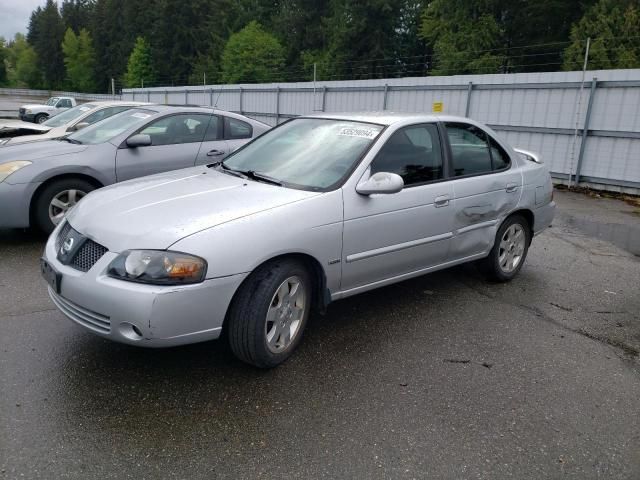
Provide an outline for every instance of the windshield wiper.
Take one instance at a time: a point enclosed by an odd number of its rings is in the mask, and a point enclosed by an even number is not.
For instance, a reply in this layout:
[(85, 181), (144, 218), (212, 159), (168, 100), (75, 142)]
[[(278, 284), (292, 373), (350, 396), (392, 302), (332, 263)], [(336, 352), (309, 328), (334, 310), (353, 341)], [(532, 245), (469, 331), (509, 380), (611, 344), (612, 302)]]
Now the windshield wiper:
[(65, 141), (69, 143), (76, 144), (82, 144), (82, 142), (74, 139), (71, 139), (67, 137), (62, 137), (61, 136), (60, 141)]
[(221, 167), (225, 171), (231, 174), (245, 178), (251, 179), (255, 181), (259, 181), (279, 186), (283, 186), (282, 182), (272, 177), (256, 172), (253, 170), (241, 170), (233, 169), (225, 165), (224, 161), (221, 161), (208, 165), (208, 167)]

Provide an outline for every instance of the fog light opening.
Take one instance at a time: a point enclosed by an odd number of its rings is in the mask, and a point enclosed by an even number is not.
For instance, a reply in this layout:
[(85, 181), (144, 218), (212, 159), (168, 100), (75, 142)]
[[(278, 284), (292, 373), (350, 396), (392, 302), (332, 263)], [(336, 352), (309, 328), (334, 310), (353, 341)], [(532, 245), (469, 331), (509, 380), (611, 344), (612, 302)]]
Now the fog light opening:
[(137, 326), (127, 322), (121, 322), (118, 329), (121, 335), (128, 339), (136, 341), (141, 340), (143, 337), (141, 330)]

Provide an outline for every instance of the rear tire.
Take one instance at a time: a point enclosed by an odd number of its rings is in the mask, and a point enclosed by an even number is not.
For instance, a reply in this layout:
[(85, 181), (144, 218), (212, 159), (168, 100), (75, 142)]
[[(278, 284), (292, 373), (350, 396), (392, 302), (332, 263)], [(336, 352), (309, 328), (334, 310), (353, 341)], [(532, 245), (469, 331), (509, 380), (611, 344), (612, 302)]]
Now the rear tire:
[(96, 188), (93, 184), (83, 179), (77, 178), (67, 178), (54, 181), (48, 185), (38, 194), (33, 207), (33, 218), (35, 222), (35, 226), (45, 233), (50, 234), (58, 223), (60, 222), (68, 210), (72, 207), (83, 197)]
[(309, 316), (313, 292), (311, 276), (302, 264), (292, 259), (284, 259), (271, 262), (254, 271), (245, 281), (233, 300), (227, 319), (229, 343), (236, 357), (245, 362), (260, 368), (272, 368), (282, 363), (290, 356), (300, 343)]
[(39, 114), (34, 117), (34, 122), (37, 124), (41, 124), (45, 122), (48, 118), (49, 117), (45, 114)]
[(520, 271), (525, 261), (531, 241), (531, 230), (528, 222), (522, 215), (513, 215), (505, 220), (498, 230), (493, 247), (488, 256), (478, 263), (479, 268), (489, 280), (499, 282), (507, 282), (513, 279)]

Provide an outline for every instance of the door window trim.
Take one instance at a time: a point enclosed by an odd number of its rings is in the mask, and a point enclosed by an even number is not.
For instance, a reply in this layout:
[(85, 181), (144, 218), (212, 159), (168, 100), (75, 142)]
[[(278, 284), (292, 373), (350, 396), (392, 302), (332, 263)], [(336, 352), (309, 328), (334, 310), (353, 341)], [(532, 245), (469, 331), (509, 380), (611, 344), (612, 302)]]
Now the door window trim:
[[(160, 117), (156, 117), (126, 137), (123, 141), (118, 148), (129, 148), (126, 143), (129, 138), (140, 133), (146, 128), (153, 123), (160, 120), (174, 116), (181, 115), (187, 115), (191, 114), (196, 115), (205, 115), (212, 116), (213, 114), (205, 112), (178, 112), (176, 113), (172, 113)], [(144, 148), (161, 146), (178, 145), (187, 145), (191, 144), (198, 143), (202, 144), (204, 140), (204, 135), (203, 140), (199, 142), (174, 143), (161, 145), (150, 145), (146, 147), (137, 147), (140, 148)], [(207, 121), (207, 129), (209, 123)], [(206, 136), (206, 129), (205, 134)]]
[[(455, 121), (451, 122), (440, 122), (442, 129), (442, 134), (443, 138), (446, 143), (446, 147), (449, 166), (448, 170), (449, 174), (449, 180), (463, 179), (490, 175), (507, 171), (513, 167), (513, 161), (508, 153), (493, 136), (492, 136), (483, 128), (473, 124), (461, 121)], [(484, 133), (489, 152), (490, 160), (492, 169), (489, 171), (478, 173), (472, 173), (458, 176), (454, 175), (453, 162), (453, 155), (447, 131), (447, 124), (456, 124), (474, 127)], [(492, 139), (505, 153), (509, 161), (509, 165), (503, 168), (494, 170), (493, 168), (494, 162), (489, 139)]]
[[(223, 140), (238, 140), (253, 139), (253, 127), (250, 123), (240, 119), (223, 115)], [(249, 128), (249, 136), (243, 137), (238, 137), (236, 138), (231, 136), (230, 131), (231, 133), (230, 120), (235, 120), (242, 123), (246, 124)]]

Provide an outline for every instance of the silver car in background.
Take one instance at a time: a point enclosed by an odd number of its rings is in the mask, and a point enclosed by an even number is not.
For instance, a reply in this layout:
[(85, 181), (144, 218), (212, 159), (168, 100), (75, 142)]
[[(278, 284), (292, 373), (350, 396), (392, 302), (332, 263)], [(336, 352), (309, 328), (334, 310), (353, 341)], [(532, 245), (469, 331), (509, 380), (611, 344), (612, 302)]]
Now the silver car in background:
[(232, 151), (269, 129), (268, 125), (237, 114), (200, 107), (183, 107), (160, 105), (151, 105), (129, 109), (58, 140), (33, 142), (0, 148), (0, 228), (24, 228), (32, 225), (50, 233), (72, 206), (89, 192), (104, 186), (138, 177), (207, 163), (225, 158)]
[(550, 174), (534, 154), (516, 152), (485, 125), (460, 117), (380, 114), (344, 115), (334, 114), (293, 119), (271, 130), (232, 154), (223, 162), (138, 179), (96, 191), (79, 203), (48, 239), (41, 266), (53, 302), (70, 320), (105, 338), (134, 345), (162, 347), (216, 339), (225, 327), (234, 353), (244, 361), (259, 367), (272, 367), (284, 361), (300, 342), (311, 308), (322, 310), (329, 302), (462, 263), (476, 261), (492, 280), (509, 281), (521, 270), (532, 238), (550, 225), (555, 212)]
[(34, 141), (55, 139), (60, 138), (102, 120), (133, 107), (146, 105), (150, 103), (122, 101), (97, 101), (82, 104), (67, 110), (41, 123), (33, 123), (8, 119), (0, 120), (0, 146), (10, 146)]

